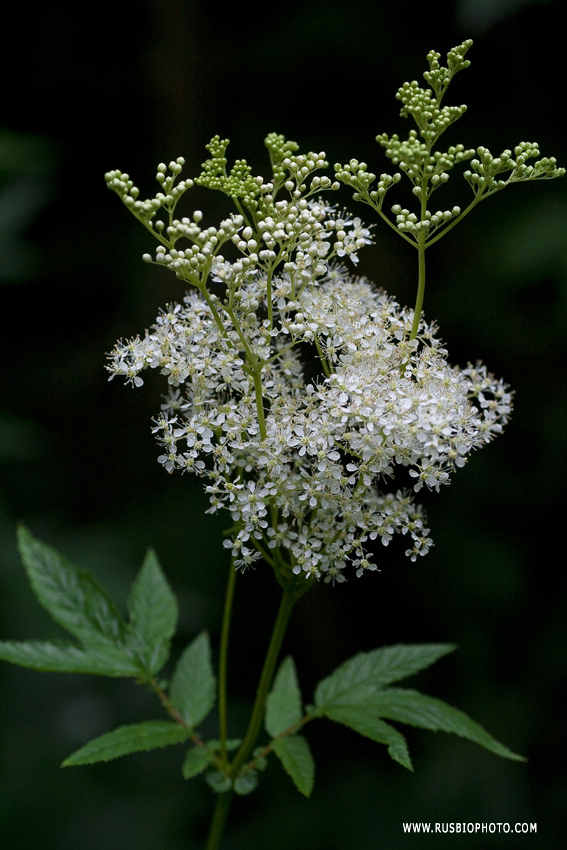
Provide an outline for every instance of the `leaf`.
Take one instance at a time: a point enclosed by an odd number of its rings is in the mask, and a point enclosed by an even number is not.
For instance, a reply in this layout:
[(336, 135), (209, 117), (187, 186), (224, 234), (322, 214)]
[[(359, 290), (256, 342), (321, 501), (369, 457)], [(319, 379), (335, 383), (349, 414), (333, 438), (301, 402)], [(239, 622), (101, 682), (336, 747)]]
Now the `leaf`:
[(191, 730), (169, 721), (145, 721), (145, 722), (120, 727), (93, 740), (67, 758), (63, 763), (63, 767), (104, 762), (132, 753), (151, 750), (183, 742), (191, 736)]
[(398, 645), (381, 648), (364, 653), (360, 653), (345, 662), (326, 678), (319, 683), (315, 693), (315, 702), (318, 708), (323, 709), (332, 705), (362, 704), (383, 686), (411, 675), (427, 667), (446, 654), (454, 650), (456, 646), (449, 644), (426, 644), (424, 645)]
[(185, 779), (189, 779), (199, 774), (206, 769), (214, 758), (214, 752), (205, 747), (199, 746), (190, 748), (187, 753), (182, 768), (182, 772)]
[(133, 584), (128, 604), (130, 615), (128, 635), (128, 644), (138, 655), (142, 664), (151, 675), (156, 675), (165, 664), (169, 656), (169, 640), (175, 632), (177, 621), (177, 603), (153, 550), (149, 550), (139, 573)]
[(0, 659), (16, 664), (42, 671), (97, 674), (111, 676), (132, 676), (140, 674), (139, 666), (120, 651), (110, 647), (90, 648), (86, 650), (73, 644), (37, 641), (0, 641)]
[(177, 622), (177, 603), (153, 550), (149, 550), (138, 575), (133, 585), (128, 605), (130, 616), (130, 623), (149, 644), (162, 640), (171, 638), (175, 631)]
[(299, 735), (291, 735), (284, 738), (275, 738), (271, 743), (273, 750), (280, 759), (285, 770), (291, 777), (298, 790), (308, 798), (313, 788), (315, 766), (307, 740)]
[(500, 756), (519, 761), (525, 761), (524, 757), (514, 753), (495, 739), (481, 726), (461, 711), (439, 700), (412, 690), (398, 689), (393, 688), (376, 693), (371, 700), (371, 706), (378, 716), (435, 731), (442, 731), (466, 738)]
[(209, 713), (215, 704), (216, 682), (211, 662), (211, 652), (209, 639), (206, 632), (202, 632), (186, 649), (182, 655), (176, 667), (170, 689), (170, 697), (173, 703), (187, 724), (192, 728), (198, 725)]
[(21, 556), (33, 589), (40, 603), (49, 613), (53, 619), (70, 632), (86, 646), (98, 646), (119, 643), (123, 637), (124, 625), (117, 609), (105, 590), (101, 588), (90, 574), (81, 570), (49, 546), (34, 538), (24, 526), (18, 528), (18, 539)]
[(376, 742), (387, 745), (389, 755), (400, 764), (408, 769), (413, 770), (405, 738), (400, 732), (379, 718), (373, 706), (363, 705), (344, 705), (327, 709), (325, 713), (330, 719), (345, 725)]
[(258, 784), (258, 771), (252, 770), (244, 774), (235, 778), (233, 785), (235, 793), (241, 796), (244, 796), (249, 794), (255, 790)]
[(292, 657), (289, 656), (281, 663), (271, 691), (267, 698), (265, 722), (265, 727), (270, 736), (276, 737), (298, 723), (302, 717), (302, 700), (297, 678), (296, 668)]

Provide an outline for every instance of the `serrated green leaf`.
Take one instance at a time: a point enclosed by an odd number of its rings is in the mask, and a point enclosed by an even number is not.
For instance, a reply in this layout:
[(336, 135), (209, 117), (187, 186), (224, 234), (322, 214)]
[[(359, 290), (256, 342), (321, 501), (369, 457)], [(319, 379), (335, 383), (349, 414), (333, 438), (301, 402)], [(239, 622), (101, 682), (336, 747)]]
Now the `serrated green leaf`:
[(38, 641), (1, 641), (0, 646), (0, 659), (16, 664), (41, 671), (96, 674), (115, 677), (122, 676), (134, 676), (139, 674), (140, 670), (136, 662), (125, 656), (123, 652), (112, 647), (104, 647), (84, 649), (72, 644)]
[(87, 646), (116, 645), (123, 639), (124, 625), (117, 609), (106, 592), (89, 573), (77, 567), (51, 547), (34, 538), (26, 528), (22, 526), (18, 529), (18, 539), (21, 556), (33, 589), (41, 605), (48, 611), (52, 618)]
[(410, 690), (392, 688), (377, 693), (372, 697), (371, 706), (378, 716), (434, 731), (442, 731), (460, 736), (472, 741), (500, 756), (519, 761), (526, 761), (523, 757), (514, 753), (495, 739), (481, 726), (460, 710), (453, 707), (438, 699)]
[(63, 763), (62, 767), (90, 764), (103, 761), (108, 761), (132, 753), (160, 748), (186, 741), (191, 733), (189, 729), (168, 721), (147, 721), (137, 724), (122, 726), (91, 741), (67, 758)]
[(176, 599), (167, 581), (154, 551), (149, 549), (139, 573), (133, 585), (128, 604), (130, 615), (130, 623), (149, 644), (162, 640), (171, 638), (176, 628), (178, 611)]
[(292, 657), (288, 656), (281, 664), (278, 671), (271, 691), (267, 698), (265, 721), (265, 728), (270, 736), (275, 737), (281, 734), (299, 722), (302, 717), (302, 698), (298, 683), (296, 669)]
[(251, 770), (246, 773), (235, 778), (233, 785), (235, 793), (241, 796), (247, 795), (253, 792), (258, 785), (258, 772), (254, 770)]
[(211, 662), (211, 652), (209, 639), (206, 632), (202, 632), (186, 649), (177, 664), (171, 684), (170, 693), (171, 700), (187, 724), (194, 729), (209, 713), (215, 704), (216, 682)]
[(454, 650), (456, 646), (448, 644), (428, 644), (424, 645), (398, 645), (380, 648), (372, 651), (358, 654), (345, 662), (326, 678), (319, 683), (315, 693), (315, 702), (318, 708), (322, 709), (332, 705), (362, 704), (381, 688), (393, 682), (411, 675), (427, 667), (446, 654)]
[(182, 768), (182, 772), (185, 779), (189, 779), (203, 772), (210, 764), (214, 757), (214, 753), (206, 747), (197, 746), (191, 748), (187, 753)]
[(292, 735), (284, 738), (275, 738), (271, 743), (274, 751), (281, 761), (284, 768), (291, 777), (298, 790), (308, 798), (313, 788), (315, 767), (312, 755), (306, 739), (299, 735)]
[(154, 552), (149, 550), (139, 573), (133, 585), (128, 604), (130, 620), (127, 636), (128, 645), (135, 651), (145, 669), (152, 675), (157, 675), (169, 658), (169, 640), (175, 632), (177, 621), (177, 603)]
[(367, 705), (345, 705), (328, 708), (324, 714), (332, 720), (344, 724), (360, 734), (365, 736), (376, 742), (387, 745), (389, 755), (400, 764), (409, 770), (413, 770), (405, 737), (397, 730), (379, 718), (374, 708)]

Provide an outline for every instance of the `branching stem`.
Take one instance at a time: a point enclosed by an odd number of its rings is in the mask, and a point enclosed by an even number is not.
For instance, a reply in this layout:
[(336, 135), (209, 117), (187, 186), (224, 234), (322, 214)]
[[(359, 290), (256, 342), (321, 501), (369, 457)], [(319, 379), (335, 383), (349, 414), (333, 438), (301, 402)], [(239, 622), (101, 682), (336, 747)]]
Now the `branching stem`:
[[(285, 632), (294, 604), (302, 593), (290, 588), (285, 588), (283, 594), (261, 675), (249, 724), (245, 737), (226, 775), (234, 779), (251, 754), (262, 725), (267, 697), (271, 684)], [(219, 850), (232, 797), (233, 791), (231, 789), (218, 795), (216, 805), (211, 824), (206, 850)], [(233, 590), (229, 579), (223, 624), (223, 635), (228, 633), (228, 626)], [(226, 652), (228, 636), (223, 652), (226, 665)]]

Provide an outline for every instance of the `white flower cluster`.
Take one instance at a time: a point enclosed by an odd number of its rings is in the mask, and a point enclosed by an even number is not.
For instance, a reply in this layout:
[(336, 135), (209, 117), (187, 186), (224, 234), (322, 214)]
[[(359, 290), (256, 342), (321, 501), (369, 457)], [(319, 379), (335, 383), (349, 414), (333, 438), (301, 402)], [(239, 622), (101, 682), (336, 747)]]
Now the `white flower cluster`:
[[(111, 356), (110, 372), (139, 387), (144, 368), (158, 368), (168, 380), (169, 394), (154, 429), (164, 450), (158, 459), (168, 471), (191, 471), (205, 479), (212, 512), (226, 507), (235, 521), (232, 537), (226, 541), (236, 565), (242, 568), (263, 557), (284, 586), (299, 576), (342, 582), (349, 562), (358, 575), (375, 568), (370, 543), (379, 538), (386, 546), (397, 532), (412, 540), (406, 553), (413, 560), (432, 546), (423, 511), (413, 498), (423, 487), (437, 491), (472, 452), (500, 433), (511, 411), (511, 392), (480, 364), (462, 369), (450, 366), (434, 327), (420, 319), (425, 285), (425, 251), (461, 221), (477, 203), (510, 183), (563, 176), (554, 158), (541, 158), (536, 144), (524, 142), (494, 158), (486, 147), (450, 146), (446, 152), (434, 149), (445, 129), (463, 115), (467, 107), (440, 105), (453, 76), (471, 64), (465, 57), (473, 42), (469, 39), (448, 52), (446, 66), (440, 65), (440, 53), (428, 52), (427, 89), (412, 80), (398, 89), (402, 117), (412, 117), (416, 125), (405, 139), (384, 133), (375, 137), (399, 172), (375, 175), (357, 158), (335, 166), (336, 180), (314, 173), (328, 167), (325, 152), (298, 154), (298, 145), (273, 132), (266, 137), (272, 176), (254, 176), (246, 160), (238, 159), (228, 169), (227, 140), (214, 135), (199, 177), (180, 180), (184, 158), (158, 165), (159, 192), (145, 201), (127, 173), (108, 171), (107, 184), (160, 243), (155, 254), (143, 257), (170, 270), (192, 290), (183, 303), (168, 307), (145, 337), (118, 344)], [(353, 278), (335, 262), (347, 258), (356, 265), (360, 248), (372, 242), (370, 231), (359, 219), (322, 201), (321, 192), (339, 190), (341, 182), (354, 190), (354, 199), (372, 207), (389, 226), (418, 251), (418, 284), (415, 311), (406, 310), (362, 278)], [(202, 225), (203, 215), (198, 209), (189, 217), (176, 217), (177, 204), (194, 183), (223, 193), (237, 208), (215, 228)], [(448, 182), (453, 167), (470, 160), (470, 168), (463, 173), (475, 196), (467, 207), (433, 208), (431, 195)], [(419, 212), (392, 205), (394, 220), (383, 210), (386, 194), (404, 175), (410, 179)], [(384, 493), (378, 486), (400, 474), (407, 488)]]
[[(412, 539), (406, 554), (413, 560), (431, 546), (422, 508), (414, 503), (412, 491), (381, 492), (376, 483), (394, 475), (396, 467), (406, 467), (416, 491), (448, 483), (452, 470), (463, 465), (472, 449), (482, 446), (501, 431), (511, 409), (511, 393), (481, 365), (460, 370), (451, 366), (433, 327), (421, 322), (417, 339), (409, 339), (414, 315), (363, 279), (350, 277), (343, 267), (329, 267), (323, 277), (297, 288), (300, 272), (292, 265), (268, 284), (263, 273), (243, 275), (236, 293), (225, 299), (194, 290), (179, 304), (167, 308), (144, 338), (118, 343), (111, 355), (110, 377), (121, 376), (138, 387), (144, 368), (158, 368), (168, 381), (169, 394), (154, 427), (164, 451), (158, 459), (168, 471), (191, 471), (205, 479), (212, 511), (228, 508), (235, 522), (234, 533), (225, 545), (232, 550), (236, 565), (243, 568), (262, 557), (280, 572), (344, 582), (343, 570), (350, 562), (358, 575), (375, 568), (368, 542), (379, 538), (385, 546), (397, 532)], [(313, 349), (322, 373), (309, 378), (299, 355)], [(271, 300), (271, 320), (267, 319), (267, 299)]]

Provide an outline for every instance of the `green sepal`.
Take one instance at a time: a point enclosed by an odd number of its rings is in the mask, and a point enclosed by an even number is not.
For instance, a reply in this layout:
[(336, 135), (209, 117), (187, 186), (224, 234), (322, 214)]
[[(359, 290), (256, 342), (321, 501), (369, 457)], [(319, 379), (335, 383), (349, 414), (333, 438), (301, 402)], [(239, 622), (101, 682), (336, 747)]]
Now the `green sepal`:
[(123, 640), (125, 627), (119, 612), (106, 592), (89, 573), (77, 567), (49, 546), (34, 538), (24, 526), (18, 528), (18, 538), (20, 553), (32, 587), (41, 605), (46, 609), (53, 619), (71, 633), (87, 647), (97, 647), (115, 645)]
[(148, 550), (142, 566), (133, 584), (128, 603), (130, 618), (126, 639), (128, 645), (139, 659), (141, 666), (152, 676), (157, 675), (168, 660), (170, 649), (169, 641), (176, 629), (178, 611), (177, 603), (153, 550)]
[(345, 662), (332, 673), (318, 684), (315, 693), (315, 703), (320, 710), (331, 706), (361, 704), (372, 697), (378, 690), (391, 683), (411, 675), (429, 666), (443, 656), (457, 648), (450, 644), (426, 644), (424, 645), (396, 645), (358, 654)]
[(189, 779), (203, 772), (211, 763), (214, 758), (214, 752), (206, 747), (197, 746), (189, 749), (186, 755), (182, 768), (183, 778)]
[(281, 664), (275, 678), (272, 689), (267, 698), (265, 720), (265, 727), (270, 737), (275, 737), (283, 733), (300, 722), (303, 715), (302, 708), (302, 698), (298, 683), (296, 669), (292, 657), (288, 656)]
[(73, 644), (61, 642), (33, 641), (0, 641), (0, 659), (39, 671), (96, 674), (114, 677), (140, 675), (140, 666), (120, 649), (110, 646), (103, 646), (86, 650)]
[(216, 690), (216, 681), (211, 662), (211, 651), (209, 639), (207, 632), (202, 632), (185, 650), (178, 662), (171, 682), (170, 693), (171, 700), (187, 724), (194, 729), (210, 712), (215, 704)]
[(389, 724), (379, 719), (374, 707), (365, 704), (363, 705), (343, 705), (327, 709), (324, 714), (330, 719), (345, 725), (376, 742), (387, 745), (387, 749), (390, 757), (409, 770), (413, 770), (405, 737), (397, 730)]
[(160, 721), (156, 720), (123, 726), (92, 740), (65, 760), (62, 767), (91, 764), (103, 761), (106, 762), (125, 755), (137, 752), (150, 750), (184, 742), (191, 736), (191, 730), (169, 721)]
[(315, 767), (312, 755), (306, 739), (299, 735), (291, 735), (283, 738), (275, 738), (271, 743), (273, 750), (279, 758), (285, 770), (289, 774), (297, 788), (304, 796), (309, 797), (313, 788)]
[(463, 737), (502, 757), (525, 762), (525, 758), (513, 752), (495, 739), (485, 729), (459, 709), (453, 707), (438, 699), (411, 690), (391, 688), (377, 693), (372, 697), (368, 708), (378, 716), (434, 731), (442, 731)]

